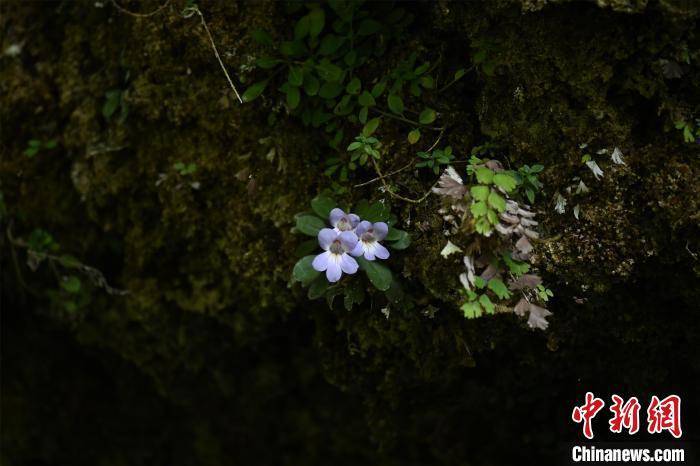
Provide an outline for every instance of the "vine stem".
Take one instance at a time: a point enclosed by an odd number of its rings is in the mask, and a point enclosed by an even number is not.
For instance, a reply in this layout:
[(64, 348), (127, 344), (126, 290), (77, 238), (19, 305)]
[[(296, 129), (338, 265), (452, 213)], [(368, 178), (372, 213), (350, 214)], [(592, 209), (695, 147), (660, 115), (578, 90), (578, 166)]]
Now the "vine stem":
[[(454, 79), (441, 88), (437, 91), (438, 94), (441, 93), (458, 81), (461, 77), (458, 79)], [(468, 73), (473, 69), (474, 69), (474, 65), (472, 65), (472, 66), (465, 70), (465, 75)]]
[[(385, 175), (384, 174), (384, 179), (394, 175), (399, 173), (412, 167), (416, 160), (412, 160), (404, 166)], [(444, 133), (446, 128), (443, 128), (435, 142), (424, 152), (432, 152), (439, 143)], [(362, 183), (354, 185), (355, 188), (362, 187), (373, 183), (382, 179), (379, 176), (372, 179)]]
[(201, 23), (204, 28), (219, 64), (230, 86), (231, 87), (240, 103), (244, 103), (232, 80), (221, 58), (211, 33), (202, 13), (196, 5), (185, 10), (184, 17), (188, 18), (192, 16), (192, 14), (196, 14), (200, 17)]
[(435, 131), (442, 131), (446, 128), (442, 127), (437, 127), (424, 125), (416, 121), (408, 119), (404, 117), (400, 116), (387, 112), (375, 107), (372, 107), (372, 110), (380, 114), (389, 118), (395, 119), (415, 126), (424, 128), (429, 129)]
[(432, 188), (436, 186), (438, 182), (435, 182), (431, 187), (423, 196), (418, 199), (410, 199), (395, 193), (391, 191), (385, 179), (385, 176), (381, 172), (379, 166), (374, 157), (371, 157), (372, 162), (376, 172), (386, 192), (390, 195), (395, 198), (409, 203), (418, 204), (424, 201), (432, 192)]
[(158, 13), (167, 7), (171, 0), (166, 0), (162, 5), (155, 10), (149, 13), (135, 13), (123, 7), (115, 0), (111, 0), (111, 3), (121, 12), (128, 15), (139, 18), (146, 18), (154, 15)]

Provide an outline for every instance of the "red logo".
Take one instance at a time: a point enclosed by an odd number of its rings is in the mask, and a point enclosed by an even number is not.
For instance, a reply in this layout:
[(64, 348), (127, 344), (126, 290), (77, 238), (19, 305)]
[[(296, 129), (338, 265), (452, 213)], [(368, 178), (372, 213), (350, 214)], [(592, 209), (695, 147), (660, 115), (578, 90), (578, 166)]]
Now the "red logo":
[(613, 418), (609, 420), (610, 431), (614, 433), (621, 433), (623, 428), (627, 429), (629, 434), (632, 435), (639, 431), (639, 415), (640, 405), (636, 397), (631, 397), (625, 404), (623, 399), (617, 395), (612, 395), (613, 404), (610, 408), (610, 410), (613, 414)]
[(604, 406), (605, 404), (603, 400), (595, 397), (592, 392), (586, 392), (586, 401), (584, 405), (574, 407), (572, 414), (572, 420), (577, 423), (583, 423), (583, 432), (585, 437), (591, 440), (594, 436), (592, 428), (592, 420), (596, 415)]
[(679, 396), (675, 395), (671, 395), (661, 400), (656, 396), (652, 396), (650, 404), (647, 410), (648, 428), (648, 433), (659, 433), (665, 430), (669, 431), (675, 438), (680, 438), (682, 434), (680, 419), (680, 412), (681, 400)]
[[(655, 394), (651, 399), (647, 409), (647, 431), (650, 435), (667, 431), (676, 438), (680, 438), (682, 434), (681, 421), (681, 398), (676, 395), (670, 395), (661, 400)], [(636, 396), (631, 397), (626, 401), (620, 396), (612, 394), (612, 403), (609, 409), (613, 416), (608, 421), (610, 433), (622, 433), (624, 428), (630, 436), (636, 434), (640, 428), (639, 414), (641, 406)], [(583, 435), (588, 439), (594, 439), (592, 420), (605, 405), (605, 402), (590, 392), (586, 392), (585, 403), (580, 406), (575, 406), (572, 413), (572, 420), (577, 423), (582, 424)]]

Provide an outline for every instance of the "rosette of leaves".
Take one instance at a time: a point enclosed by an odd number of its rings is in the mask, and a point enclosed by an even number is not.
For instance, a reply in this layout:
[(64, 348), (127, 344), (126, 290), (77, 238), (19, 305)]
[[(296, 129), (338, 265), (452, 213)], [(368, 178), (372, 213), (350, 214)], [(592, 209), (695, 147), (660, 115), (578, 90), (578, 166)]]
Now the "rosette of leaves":
[(425, 167), (431, 169), (437, 175), (440, 171), (442, 165), (449, 165), (454, 158), (451, 147), (449, 146), (443, 149), (437, 149), (430, 152), (418, 152), (417, 155), (421, 161), (416, 164), (416, 167), (421, 168)]
[[(330, 211), (339, 205), (334, 199), (325, 195), (319, 195), (310, 202), (311, 211), (299, 213), (295, 217), (294, 232), (314, 238), (301, 243), (295, 252), (299, 259), (293, 269), (293, 280), (299, 282), (308, 289), (307, 295), (309, 299), (326, 298), (328, 304), (332, 309), (335, 298), (342, 295), (345, 308), (349, 310), (355, 305), (363, 302), (366, 290), (366, 284), (357, 274), (346, 276), (335, 284), (330, 284), (322, 274), (314, 269), (311, 264), (319, 248), (317, 237), (319, 231), (323, 228), (327, 228)], [(391, 214), (389, 205), (381, 202), (370, 203), (363, 199), (351, 210), (363, 220), (373, 222), (386, 222), (390, 227), (384, 243), (393, 250), (404, 250), (410, 245), (410, 238), (407, 232), (394, 227), (397, 221), (396, 216)], [(400, 285), (389, 268), (383, 262), (366, 260), (362, 257), (356, 257), (360, 269), (374, 288), (384, 293), (390, 302), (401, 300), (403, 293)]]
[(376, 130), (380, 122), (380, 118), (374, 118), (367, 122), (363, 128), (362, 133), (356, 137), (354, 141), (347, 146), (347, 151), (351, 153), (350, 163), (348, 167), (352, 170), (356, 169), (356, 164), (362, 166), (366, 165), (370, 157), (377, 160), (380, 158), (380, 153), (381, 143), (377, 138), (372, 136)]

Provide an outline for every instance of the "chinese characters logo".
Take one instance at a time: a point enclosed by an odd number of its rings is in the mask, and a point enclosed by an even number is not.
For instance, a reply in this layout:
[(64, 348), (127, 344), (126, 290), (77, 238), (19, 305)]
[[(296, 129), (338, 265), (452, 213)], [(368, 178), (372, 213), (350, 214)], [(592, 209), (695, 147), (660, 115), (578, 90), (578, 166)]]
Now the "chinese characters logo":
[[(653, 395), (646, 411), (647, 417), (647, 431), (650, 435), (667, 431), (676, 438), (680, 438), (682, 434), (681, 421), (681, 398), (676, 395), (670, 395), (662, 399)], [(617, 395), (612, 395), (612, 405), (608, 408), (613, 415), (608, 422), (610, 431), (614, 433), (620, 433), (626, 430), (629, 435), (634, 435), (640, 430), (640, 424), (639, 415), (641, 407), (639, 401), (635, 396), (625, 400)], [(594, 439), (592, 422), (594, 417), (605, 407), (605, 402), (588, 391), (585, 396), (585, 401), (583, 405), (575, 406), (572, 413), (572, 420), (577, 423), (582, 424), (583, 435), (588, 439)]]

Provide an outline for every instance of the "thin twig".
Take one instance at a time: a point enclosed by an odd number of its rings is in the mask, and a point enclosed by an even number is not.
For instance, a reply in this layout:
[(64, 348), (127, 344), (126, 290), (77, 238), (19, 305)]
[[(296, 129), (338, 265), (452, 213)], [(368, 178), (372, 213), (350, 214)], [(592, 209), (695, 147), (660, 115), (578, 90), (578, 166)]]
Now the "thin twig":
[(441, 93), (458, 81), (461, 79), (474, 68), (474, 64), (472, 66), (465, 70), (464, 75), (462, 76), (458, 79), (454, 79), (448, 83), (437, 91), (438, 94)]
[(443, 131), (445, 127), (437, 127), (424, 125), (419, 122), (405, 118), (406, 117), (399, 116), (382, 110), (376, 107), (372, 107), (371, 109), (376, 112), (380, 114), (389, 118), (395, 119), (415, 126), (436, 131)]
[[(404, 166), (385, 175), (384, 174), (384, 178), (387, 178), (408, 169), (413, 166), (416, 160), (412, 160)], [(444, 133), (446, 128), (443, 128), (439, 135), (437, 139), (430, 148), (429, 148), (424, 152), (432, 152), (439, 143)], [(379, 176), (372, 179), (362, 183), (354, 185), (355, 188), (362, 187), (373, 183), (382, 179)]]
[[(60, 275), (55, 265), (55, 262), (63, 263), (64, 258), (51, 254), (32, 250), (30, 245), (21, 238), (14, 238), (11, 231), (12, 227), (12, 221), (6, 229), (6, 235), (11, 245), (27, 249), (28, 253), (33, 253), (42, 261), (48, 258), (50, 266), (56, 277), (60, 282)], [(131, 293), (127, 290), (123, 290), (111, 287), (102, 273), (97, 269), (75, 260), (75, 268), (86, 274), (95, 285), (104, 289), (109, 294), (122, 296)]]
[(441, 140), (443, 136), (446, 129), (446, 127), (443, 127), (438, 136), (438, 137), (431, 147), (426, 150), (425, 152), (432, 152), (437, 146)]
[[(406, 165), (383, 176), (386, 178), (401, 172), (411, 167), (414, 163), (413, 159)], [(362, 187), (373, 183), (382, 179), (378, 176), (368, 181), (358, 184), (354, 185), (355, 188)]]
[(432, 188), (436, 186), (437, 182), (434, 183), (430, 190), (427, 191), (421, 198), (417, 199), (411, 199), (392, 192), (385, 179), (384, 175), (382, 175), (381, 171), (374, 157), (371, 157), (372, 162), (375, 169), (381, 181), (386, 192), (393, 197), (400, 200), (411, 203), (417, 204), (422, 202), (432, 193)]
[(240, 103), (244, 103), (234, 84), (221, 58), (215, 43), (212, 35), (204, 18), (202, 13), (196, 5), (195, 6), (187, 8), (184, 13), (185, 18), (189, 18), (193, 14), (195, 13), (199, 15), (202, 24), (206, 32), (211, 45), (217, 59), (221, 67), (230, 86), (233, 90), (236, 96)]
[(162, 5), (155, 10), (149, 13), (138, 13), (132, 12), (123, 7), (115, 0), (111, 0), (111, 3), (121, 12), (128, 15), (139, 18), (146, 18), (154, 15), (160, 12), (167, 7), (171, 0), (166, 0)]

